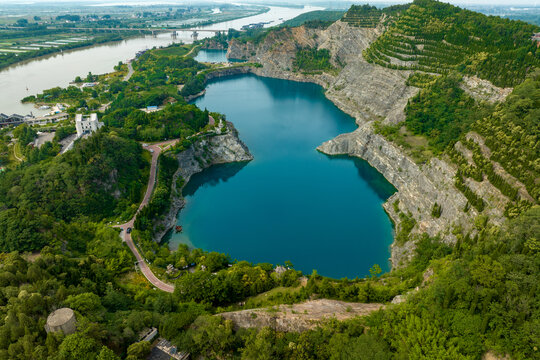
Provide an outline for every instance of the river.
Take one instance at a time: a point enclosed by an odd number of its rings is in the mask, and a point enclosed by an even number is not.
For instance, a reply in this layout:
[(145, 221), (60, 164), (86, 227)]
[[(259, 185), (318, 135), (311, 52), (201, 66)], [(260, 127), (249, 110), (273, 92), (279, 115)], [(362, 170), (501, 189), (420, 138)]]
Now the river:
[(353, 131), (356, 127), (354, 120), (336, 107), (325, 97), (321, 87), (311, 84), (246, 75), (213, 81), (209, 84), (205, 95), (194, 102), (197, 106), (226, 114), (239, 131), (240, 138), (244, 141), (254, 156), (254, 160), (246, 164), (232, 164), (216, 166), (193, 176), (184, 191), (187, 202), (185, 208), (179, 213), (178, 222), (184, 229), (183, 233), (173, 234), (169, 240), (172, 248), (182, 243), (212, 251), (229, 253), (233, 259), (281, 264), (288, 260), (298, 269), (310, 274), (315, 268), (320, 274), (337, 278), (369, 275), (369, 268), (377, 262), (386, 272), (389, 268), (389, 247), (392, 241), (392, 225), (381, 205), (396, 190), (379, 173), (363, 160), (345, 157), (329, 157), (316, 151), (317, 146), (341, 133)]
[[(157, 37), (147, 36), (141, 36), (118, 42), (100, 45), (56, 54), (15, 65), (0, 71), (0, 88), (2, 92), (0, 99), (0, 112), (11, 114), (12, 113), (27, 114), (31, 112), (35, 114), (44, 114), (46, 111), (36, 109), (33, 104), (23, 104), (19, 101), (25, 97), (56, 86), (65, 87), (77, 76), (86, 76), (89, 71), (95, 74), (111, 72), (118, 62), (133, 58), (136, 52), (142, 50), (154, 47), (165, 46), (175, 42), (181, 42), (188, 43), (192, 41), (190, 32), (180, 32), (177, 38), (173, 39), (170, 33), (161, 33)], [(202, 27), (210, 29), (232, 28), (239, 29), (244, 25), (257, 22), (274, 21), (267, 26), (279, 24), (284, 21), (295, 17), (302, 13), (322, 9), (319, 7), (307, 6), (303, 8), (291, 8), (271, 6), (269, 12), (249, 17)], [(213, 33), (201, 32), (199, 38), (213, 36)]]

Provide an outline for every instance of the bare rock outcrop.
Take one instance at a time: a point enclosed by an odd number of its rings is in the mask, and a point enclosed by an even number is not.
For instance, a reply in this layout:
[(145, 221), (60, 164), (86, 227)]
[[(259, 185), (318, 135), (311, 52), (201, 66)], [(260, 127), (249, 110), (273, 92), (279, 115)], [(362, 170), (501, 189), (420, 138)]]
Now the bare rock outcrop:
[(258, 328), (269, 327), (277, 331), (284, 332), (301, 332), (315, 328), (323, 322), (331, 319), (344, 320), (360, 316), (364, 316), (369, 314), (382, 308), (383, 304), (373, 303), (349, 303), (341, 301), (324, 299), (318, 299), (292, 305), (280, 305), (272, 308), (260, 309), (251, 309), (222, 313), (218, 315), (227, 320), (231, 320), (236, 328)]
[(481, 101), (486, 101), (491, 103), (500, 102), (504, 101), (508, 95), (512, 92), (513, 88), (502, 88), (495, 86), (488, 81), (479, 78), (475, 76), (469, 77), (465, 76), (460, 86), (467, 93), (474, 98)]

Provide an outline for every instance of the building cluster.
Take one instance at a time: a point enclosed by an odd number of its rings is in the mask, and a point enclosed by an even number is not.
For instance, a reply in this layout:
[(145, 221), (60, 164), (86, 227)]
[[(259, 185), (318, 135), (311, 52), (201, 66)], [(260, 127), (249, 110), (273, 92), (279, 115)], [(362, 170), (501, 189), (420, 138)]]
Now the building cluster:
[(25, 116), (17, 114), (7, 115), (3, 113), (0, 113), (0, 127), (13, 126), (11, 125), (16, 126), (21, 124), (24, 123)]
[(64, 120), (68, 118), (68, 114), (61, 112), (53, 115), (47, 116), (41, 116), (37, 117), (32, 115), (21, 115), (17, 114), (7, 115), (3, 113), (0, 113), (0, 128), (10, 126), (17, 126), (25, 123), (29, 125), (44, 125), (50, 123), (54, 123), (58, 121)]
[(273, 21), (268, 21), (270, 22), (265, 22), (253, 23), (245, 25), (241, 27), (241, 30), (245, 31), (246, 30), (256, 29), (260, 29), (264, 27), (264, 25), (269, 24)]

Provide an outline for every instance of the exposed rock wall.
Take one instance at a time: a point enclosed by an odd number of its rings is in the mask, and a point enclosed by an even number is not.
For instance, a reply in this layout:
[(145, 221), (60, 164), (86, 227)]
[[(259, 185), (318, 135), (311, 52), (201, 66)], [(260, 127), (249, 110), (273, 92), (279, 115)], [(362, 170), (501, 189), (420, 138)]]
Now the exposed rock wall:
[[(341, 135), (320, 145), (317, 150), (331, 155), (346, 154), (363, 158), (385, 176), (398, 190), (384, 206), (399, 231), (401, 220), (391, 204), (399, 199), (399, 211), (409, 214), (417, 221), (412, 233), (440, 234), (445, 241), (452, 242), (457, 238), (451, 232), (456, 226), (466, 230), (472, 229), (472, 219), (477, 215), (474, 209), (464, 212), (467, 199), (453, 186), (456, 167), (438, 158), (431, 159), (427, 164), (417, 164), (406, 155), (404, 151), (373, 131), (372, 122), (376, 120), (386, 124), (397, 124), (405, 119), (404, 109), (409, 99), (417, 93), (419, 89), (405, 85), (410, 72), (389, 69), (368, 63), (362, 58), (362, 52), (385, 30), (380, 27), (375, 29), (353, 28), (339, 20), (326, 30), (299, 28), (285, 29), (272, 32), (259, 44), (243, 43), (234, 40), (229, 44), (228, 57), (260, 62), (264, 67), (252, 70), (256, 75), (317, 83), (326, 89), (326, 96), (342, 110), (355, 117), (359, 128), (354, 132)], [(307, 75), (292, 71), (293, 60), (298, 49), (306, 46), (329, 49), (332, 55), (332, 62), (338, 67), (342, 67), (338, 74)], [(391, 259), (394, 267), (404, 263), (411, 257), (414, 244), (409, 242), (399, 245), (394, 242)], [(435, 202), (443, 208), (440, 218), (433, 217), (431, 213)], [(490, 88), (489, 94), (500, 93), (497, 89)], [(473, 89), (478, 88), (473, 81), (469, 86)], [(485, 84), (480, 84), (481, 89), (486, 89)]]
[(181, 193), (181, 189), (176, 188), (177, 179), (180, 175), (184, 180), (184, 187), (193, 174), (200, 172), (213, 165), (219, 164), (236, 162), (251, 161), (253, 158), (245, 144), (239, 139), (237, 131), (231, 123), (227, 122), (223, 133), (218, 135), (204, 136), (192, 144), (190, 148), (183, 151), (177, 155), (179, 167), (173, 178), (172, 185), (172, 204), (169, 212), (157, 227), (162, 229), (156, 233), (154, 239), (159, 243), (168, 230), (176, 225), (176, 219), (178, 213), (185, 203)]
[(481, 79), (475, 76), (469, 77), (464, 75), (463, 80), (460, 86), (467, 93), (474, 98), (481, 101), (486, 101), (492, 103), (504, 101), (507, 96), (512, 92), (513, 88), (500, 88), (490, 83), (489, 81)]

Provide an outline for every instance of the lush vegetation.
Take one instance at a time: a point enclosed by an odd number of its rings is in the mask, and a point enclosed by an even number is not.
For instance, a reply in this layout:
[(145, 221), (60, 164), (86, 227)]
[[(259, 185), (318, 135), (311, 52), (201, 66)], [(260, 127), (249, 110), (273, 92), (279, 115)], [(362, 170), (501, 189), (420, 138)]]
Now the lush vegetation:
[(132, 205), (140, 200), (140, 187), (140, 180), (145, 178), (147, 170), (147, 163), (142, 156), (142, 147), (135, 142), (102, 132), (79, 142), (73, 150), (60, 157), (53, 158), (34, 164), (23, 165), (18, 169), (7, 172), (0, 178), (0, 250), (5, 251), (14, 251), (37, 250), (49, 243), (63, 241), (59, 233), (64, 223), (87, 220), (99, 221), (105, 218), (132, 214), (134, 209)]
[(281, 24), (281, 26), (297, 27), (303, 25), (309, 28), (326, 28), (334, 22), (339, 19), (344, 15), (344, 11), (319, 10), (317, 11), (313, 11), (302, 14), (292, 19), (286, 21)]
[(178, 162), (175, 157), (161, 154), (158, 163), (159, 168), (158, 172), (157, 183), (153, 193), (152, 198), (148, 205), (142, 208), (138, 214), (134, 224), (135, 229), (140, 231), (144, 239), (149, 241), (153, 240), (153, 235), (155, 228), (155, 221), (159, 219), (163, 214), (169, 210), (171, 203), (172, 180), (174, 175), (178, 168)]
[(375, 6), (365, 5), (352, 5), (351, 7), (343, 17), (343, 21), (353, 26), (359, 27), (374, 28), (379, 24), (382, 13), (382, 11)]
[(328, 49), (324, 49), (308, 48), (298, 49), (293, 64), (294, 69), (306, 73), (318, 73), (326, 71), (331, 71), (335, 69), (331, 62), (331, 55)]
[(489, 80), (495, 85), (504, 87), (516, 85), (523, 81), (528, 71), (540, 64), (536, 44), (530, 40), (532, 33), (540, 30), (537, 26), (518, 21), (512, 21), (496, 17), (490, 17), (434, 0), (415, 0), (411, 6), (398, 17), (390, 28), (364, 52), (364, 57), (370, 62), (394, 69), (412, 69), (438, 73), (445, 73), (451, 70), (455, 70)]
[[(426, 275), (422, 290), (408, 296), (406, 303), (375, 313), (367, 318), (341, 322), (330, 322), (317, 329), (301, 333), (281, 333), (270, 329), (233, 331), (231, 322), (203, 316), (197, 319), (189, 329), (179, 337), (178, 342), (194, 353), (212, 357), (231, 358), (240, 354), (242, 358), (319, 359), (454, 359), (479, 358), (488, 350), (509, 354), (516, 359), (533, 359), (539, 346), (538, 317), (540, 309), (535, 298), (538, 291), (539, 270), (538, 241), (534, 234), (539, 231), (540, 208), (535, 208), (512, 222), (504, 229), (490, 228), (482, 219), (477, 222), (478, 236), (461, 238), (453, 250), (429, 238), (422, 238), (418, 244), (416, 259), (410, 267), (394, 273), (402, 278), (415, 273), (421, 275), (426, 268), (437, 275)], [(389, 290), (395, 277), (384, 277), (387, 285), (382, 287), (369, 281), (361, 283), (339, 282), (334, 284), (313, 274), (304, 290), (325, 296), (364, 301), (375, 301), (386, 298), (379, 291)]]
[[(510, 354), (515, 359), (534, 358), (539, 345), (538, 318), (540, 309), (536, 300), (540, 277), (539, 248), (538, 240), (540, 208), (535, 207), (500, 229), (488, 225), (485, 217), (477, 220), (477, 235), (461, 237), (453, 249), (435, 239), (424, 237), (418, 239), (415, 259), (406, 267), (380, 277), (375, 266), (369, 279), (332, 281), (313, 273), (306, 286), (291, 294), (288, 301), (300, 301), (314, 295), (351, 301), (387, 301), (397, 294), (420, 285), (420, 291), (409, 294), (405, 303), (382, 310), (364, 318), (342, 322), (330, 321), (319, 328), (302, 333), (280, 333), (269, 328), (235, 331), (231, 322), (210, 315), (218, 309), (209, 305), (225, 304), (279, 285), (296, 287), (298, 275), (293, 269), (278, 277), (269, 264), (252, 265), (241, 262), (228, 267), (229, 259), (225, 256), (180, 248), (177, 266), (193, 261), (207, 268), (180, 276), (175, 295), (152, 291), (142, 279), (126, 281), (125, 273), (130, 267), (127, 252), (114, 230), (94, 224), (79, 224), (76, 229), (82, 236), (72, 238), (63, 254), (47, 247), (36, 260), (28, 261), (15, 253), (2, 255), (0, 259), (0, 311), (3, 320), (0, 324), (0, 357), (13, 359), (48, 358), (117, 359), (119, 354), (133, 360), (141, 357), (148, 345), (137, 343), (139, 331), (146, 327), (157, 326), (160, 334), (196, 356), (224, 358), (336, 359), (352, 357), (362, 359), (430, 358), (437, 359), (480, 358), (488, 349)], [(69, 306), (77, 312), (79, 330), (75, 335), (45, 334), (43, 323), (51, 308), (59, 305)], [(158, 259), (172, 260), (157, 254)]]
[[(440, 76), (416, 73), (409, 77), (408, 84), (422, 89), (407, 105), (405, 126), (376, 127), (382, 135), (399, 137), (404, 130), (427, 138), (431, 152), (450, 157), (459, 167), (454, 185), (464, 193), (471, 205), (481, 212), (486, 203), (466, 185), (469, 177), (478, 182), (486, 178), (513, 204), (506, 213), (513, 218), (500, 228), (492, 225), (484, 214), (474, 220), (474, 232), (454, 232), (458, 242), (452, 246), (435, 237), (413, 233), (417, 221), (394, 202), (394, 210), (401, 220), (396, 236), (397, 244), (414, 243), (412, 260), (384, 275), (376, 264), (367, 278), (333, 280), (312, 273), (301, 287), (300, 274), (289, 263), (284, 274), (276, 274), (273, 265), (233, 261), (228, 255), (180, 246), (176, 252), (151, 240), (170, 204), (173, 184), (180, 190), (184, 179), (172, 180), (179, 164), (171, 152), (160, 155), (156, 188), (148, 205), (137, 216), (131, 236), (157, 276), (176, 285), (173, 295), (153, 290), (141, 274), (133, 271), (133, 256), (107, 221), (131, 218), (146, 187), (149, 155), (138, 142), (181, 138), (174, 152), (190, 147), (194, 134), (208, 128), (209, 112), (185, 103), (183, 97), (203, 90), (207, 73), (213, 70), (186, 57), (187, 47), (150, 50), (134, 63), (135, 74), (126, 82), (121, 79), (126, 69), (121, 63), (115, 76), (86, 76), (100, 85), (93, 89), (51, 89), (29, 101), (63, 101), (87, 111), (110, 103), (101, 118), (107, 125), (89, 138), (78, 141), (73, 150), (57, 157), (57, 141), (74, 131), (70, 123), (58, 127), (56, 141), (38, 150), (26, 145), (36, 138), (36, 130), (25, 125), (12, 130), (19, 150), (26, 160), (0, 176), (0, 273), (0, 359), (146, 359), (150, 346), (137, 336), (142, 329), (157, 326), (161, 335), (196, 357), (227, 359), (478, 359), (489, 349), (516, 359), (537, 358), (540, 345), (540, 252), (540, 215), (538, 183), (539, 74), (532, 73), (504, 102), (495, 107), (475, 101), (460, 88), (461, 75), (448, 71)], [(269, 328), (235, 330), (232, 323), (212, 314), (224, 311), (325, 298), (347, 301), (388, 303), (400, 294), (407, 299), (403, 304), (391, 305), (367, 317), (341, 322), (331, 320), (305, 333), (281, 333)], [(454, 7), (417, 0), (412, 7), (394, 7), (393, 13), (367, 6), (355, 7), (351, 13), (368, 14), (355, 25), (364, 26), (373, 14), (390, 17), (405, 11), (395, 24), (424, 7), (430, 8), (425, 33), (440, 29), (437, 16), (465, 25), (483, 18), (488, 29), (500, 20), (457, 13)], [(48, 334), (43, 329), (48, 313), (64, 305), (73, 308), (77, 313), (78, 331), (74, 335)], [(295, 61), (296, 70), (306, 72), (333, 71), (328, 50), (299, 49)], [(524, 184), (533, 201), (524, 206), (515, 185), (497, 173), (492, 160)], [(479, 144), (464, 138), (471, 129), (479, 133), (490, 150), (489, 157)], [(442, 216), (442, 205), (435, 203), (429, 212), (436, 218)], [(472, 160), (459, 151), (457, 141), (472, 153)], [(153, 113), (139, 110), (148, 106), (159, 106)], [(2, 142), (1, 156), (5, 156), (8, 146)], [(40, 249), (40, 254), (19, 254)], [(501, 43), (503, 54), (509, 44)], [(513, 38), (521, 47), (520, 36)], [(2, 131), (3, 141), (10, 137)]]
[(436, 153), (441, 153), (448, 145), (452, 145), (464, 134), (469, 130), (474, 122), (488, 115), (491, 111), (490, 106), (478, 103), (463, 90), (459, 87), (460, 77), (454, 74), (442, 76), (433, 81), (410, 100), (406, 108), (406, 118), (405, 125), (412, 133), (426, 136), (429, 140), (429, 144)]
[(486, 145), (491, 149), (491, 158), (501, 164), (505, 170), (523, 183), (532, 197), (538, 202), (540, 198), (540, 186), (538, 182), (540, 150), (539, 132), (540, 126), (540, 71), (536, 70), (533, 74), (520, 85), (515, 88), (504, 103), (500, 104), (494, 112), (489, 116), (476, 122), (473, 128), (484, 137)]
[(383, 19), (383, 14), (385, 19), (384, 23), (387, 24), (390, 18), (401, 14), (401, 13), (409, 8), (410, 4), (388, 6), (382, 9), (378, 9), (377, 7), (368, 5), (352, 5), (341, 20), (355, 27), (370, 28), (375, 28)]
[(177, 103), (172, 105), (166, 106), (163, 110), (147, 113), (136, 108), (130, 107), (114, 110), (102, 118), (104, 122), (120, 134), (133, 139), (145, 141), (154, 141), (188, 136), (198, 131), (208, 123), (208, 112), (202, 111), (195, 106), (182, 103)]

